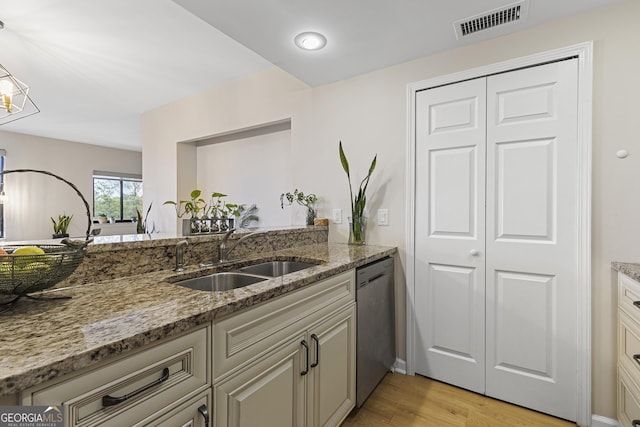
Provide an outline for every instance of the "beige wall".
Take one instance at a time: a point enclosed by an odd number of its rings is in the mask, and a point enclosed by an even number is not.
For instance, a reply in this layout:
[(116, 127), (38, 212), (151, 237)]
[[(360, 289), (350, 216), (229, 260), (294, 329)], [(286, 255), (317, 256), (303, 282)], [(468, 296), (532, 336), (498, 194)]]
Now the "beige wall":
[[(0, 131), (0, 147), (7, 152), (5, 169), (36, 169), (51, 172), (75, 184), (88, 202), (92, 211), (93, 186), (92, 177), (94, 170), (141, 174), (142, 154), (136, 151), (121, 150), (35, 136)], [(50, 239), (53, 229), (50, 218), (65, 213), (73, 216), (68, 232), (72, 236), (84, 236), (87, 226), (86, 210), (81, 200), (70, 186), (51, 177), (35, 173), (12, 173), (5, 176), (7, 200), (5, 207), (5, 216), (7, 241), (16, 240), (27, 240)]]
[(229, 196), (225, 198), (225, 202), (250, 205), (255, 203), (258, 207), (259, 226), (273, 226), (292, 225), (292, 215), (296, 213), (295, 224), (305, 225), (305, 209), (297, 205), (282, 209), (279, 202), (280, 194), (288, 191), (293, 192), (291, 173), (291, 132), (287, 130), (274, 132), (197, 147), (197, 185), (207, 196), (215, 192), (220, 192)]
[[(176, 143), (286, 118), (292, 118), (292, 176), (294, 185), (315, 192), (324, 199), (319, 214), (330, 217), (331, 208), (342, 208), (345, 215), (349, 208), (347, 183), (337, 156), (337, 140), (342, 140), (351, 165), (355, 185), (362, 178), (374, 154), (378, 154), (378, 167), (370, 184), (369, 209), (388, 208), (390, 223), (389, 227), (369, 226), (369, 243), (398, 246), (404, 263), (405, 227), (405, 146), (407, 138), (407, 84), (413, 82), (587, 41), (594, 40), (593, 206), (593, 413), (615, 419), (615, 291), (611, 281), (610, 261), (640, 261), (640, 229), (638, 217), (640, 210), (640, 155), (636, 125), (640, 116), (640, 86), (637, 81), (640, 74), (640, 30), (635, 21), (640, 14), (640, 1), (629, 0), (619, 4), (508, 36), (445, 52), (317, 88), (311, 89), (276, 68), (254, 75), (249, 78), (150, 112), (143, 117), (143, 159), (146, 202), (176, 199)], [(404, 284), (400, 279), (398, 288), (399, 352), (404, 357)], [(156, 211), (162, 232), (175, 230), (175, 219), (167, 208), (166, 212)], [(347, 225), (331, 225), (330, 241), (346, 241)], [(626, 160), (617, 159), (614, 153), (623, 147), (632, 153)]]

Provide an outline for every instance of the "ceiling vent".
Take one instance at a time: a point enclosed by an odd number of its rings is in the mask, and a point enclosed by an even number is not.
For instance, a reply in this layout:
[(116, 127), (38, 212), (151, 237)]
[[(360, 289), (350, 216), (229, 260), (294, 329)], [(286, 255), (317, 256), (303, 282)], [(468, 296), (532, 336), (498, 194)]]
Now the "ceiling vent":
[(478, 32), (506, 25), (525, 21), (528, 13), (529, 0), (522, 0), (517, 2), (486, 12), (454, 22), (454, 26), (457, 39), (462, 39)]

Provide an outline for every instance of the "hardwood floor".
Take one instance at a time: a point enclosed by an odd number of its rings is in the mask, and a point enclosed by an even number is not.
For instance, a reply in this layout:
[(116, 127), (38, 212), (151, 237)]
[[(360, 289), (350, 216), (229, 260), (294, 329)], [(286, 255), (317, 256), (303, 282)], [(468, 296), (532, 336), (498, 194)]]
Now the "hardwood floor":
[(341, 427), (360, 426), (372, 427), (383, 426), (409, 427), (428, 426), (439, 427), (456, 426), (479, 427), (572, 427), (573, 423), (546, 415), (422, 377), (388, 373), (360, 410), (351, 413)]

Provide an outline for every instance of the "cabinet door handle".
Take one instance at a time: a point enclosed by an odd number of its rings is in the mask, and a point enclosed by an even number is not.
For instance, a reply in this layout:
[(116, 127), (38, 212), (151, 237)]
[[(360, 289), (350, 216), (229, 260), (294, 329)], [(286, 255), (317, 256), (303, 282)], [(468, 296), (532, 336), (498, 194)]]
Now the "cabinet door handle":
[(121, 403), (153, 387), (162, 383), (168, 379), (170, 374), (169, 369), (165, 367), (162, 373), (162, 377), (132, 392), (119, 397), (113, 397), (108, 395), (102, 397), (102, 404), (104, 407), (113, 406)]
[(639, 364), (640, 364), (640, 354), (636, 354), (632, 356), (635, 361)]
[(633, 304), (635, 306), (639, 308), (640, 308), (640, 301), (634, 301)]
[(317, 335), (312, 333), (311, 337), (315, 342), (315, 361), (309, 366), (312, 368), (316, 368), (314, 367), (318, 366), (319, 360), (319, 339)]
[(640, 427), (640, 420), (636, 419), (634, 420), (632, 420), (632, 426), (635, 427)]
[(204, 419), (205, 427), (209, 427), (209, 415), (206, 404), (202, 404), (198, 409), (198, 412), (202, 415)]
[(306, 350), (306, 368), (301, 373), (302, 376), (308, 374), (309, 370), (309, 347), (306, 341), (307, 340), (302, 340), (301, 343), (305, 348)]

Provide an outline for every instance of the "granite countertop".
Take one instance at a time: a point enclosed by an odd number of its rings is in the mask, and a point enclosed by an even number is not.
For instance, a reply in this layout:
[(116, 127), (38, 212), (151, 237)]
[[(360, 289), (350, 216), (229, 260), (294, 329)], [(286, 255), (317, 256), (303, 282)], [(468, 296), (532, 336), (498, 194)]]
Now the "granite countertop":
[(167, 282), (202, 275), (203, 269), (188, 266), (182, 274), (167, 270), (49, 291), (48, 296), (63, 295), (73, 298), (47, 301), (36, 301), (23, 298), (7, 311), (0, 313), (0, 396), (13, 394), (56, 377), (97, 363), (108, 358), (196, 327), (217, 318), (251, 306), (348, 270), (395, 253), (397, 248), (378, 246), (354, 246), (328, 243), (287, 249), (245, 258), (237, 263), (204, 269), (206, 273), (229, 269), (262, 259), (294, 259), (320, 262), (317, 266), (238, 289), (222, 292), (206, 292), (187, 289)]
[[(225, 234), (223, 231), (218, 233), (209, 233), (186, 235), (188, 236), (166, 233), (142, 234), (108, 235), (109, 236), (92, 236), (92, 240), (87, 248), (90, 253), (119, 251), (120, 250), (129, 250), (135, 248), (150, 248), (164, 246), (168, 244), (174, 244), (179, 240), (186, 239), (192, 242), (205, 241), (209, 241), (213, 239), (221, 240)], [(251, 233), (268, 233), (272, 238), (281, 235), (286, 234), (293, 230), (303, 230), (308, 229), (308, 226), (279, 226), (275, 227), (266, 227), (239, 229), (233, 234), (233, 238)], [(42, 239), (38, 240), (22, 240), (7, 242), (3, 242), (0, 246), (5, 245), (60, 244), (62, 239)], [(313, 230), (328, 230), (328, 226), (313, 226)], [(71, 240), (84, 240), (85, 236), (73, 236)]]
[(622, 273), (637, 281), (640, 281), (640, 264), (634, 263), (612, 262), (612, 268), (617, 271)]

